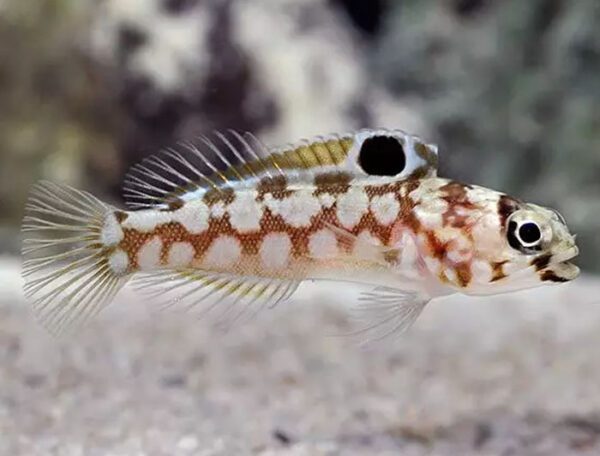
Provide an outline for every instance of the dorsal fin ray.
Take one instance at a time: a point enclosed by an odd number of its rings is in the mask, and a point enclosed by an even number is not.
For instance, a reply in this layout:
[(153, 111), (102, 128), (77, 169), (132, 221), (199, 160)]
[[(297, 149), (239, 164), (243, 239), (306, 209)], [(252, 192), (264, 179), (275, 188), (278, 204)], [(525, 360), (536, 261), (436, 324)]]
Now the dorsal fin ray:
[[(193, 142), (186, 142), (149, 157), (131, 169), (125, 178), (124, 193), (127, 204), (133, 208), (167, 207), (174, 202), (198, 197), (208, 190), (221, 191), (227, 188), (249, 186), (264, 177), (284, 176), (287, 182), (295, 180), (309, 180), (317, 173), (341, 171), (353, 177), (379, 176), (383, 180), (392, 179), (396, 180), (411, 177), (435, 176), (437, 171), (437, 148), (399, 130), (368, 129), (349, 134), (321, 136), (280, 147), (268, 148), (255, 136), (250, 133), (239, 133), (233, 130), (215, 133), (213, 138), (202, 136)], [(364, 164), (380, 153), (386, 154), (382, 167), (380, 156), (376, 165)], [(401, 167), (387, 167), (386, 160)], [(395, 174), (388, 174), (387, 169), (396, 169)], [(384, 137), (387, 141), (374, 143)], [(377, 166), (385, 171), (380, 175)]]

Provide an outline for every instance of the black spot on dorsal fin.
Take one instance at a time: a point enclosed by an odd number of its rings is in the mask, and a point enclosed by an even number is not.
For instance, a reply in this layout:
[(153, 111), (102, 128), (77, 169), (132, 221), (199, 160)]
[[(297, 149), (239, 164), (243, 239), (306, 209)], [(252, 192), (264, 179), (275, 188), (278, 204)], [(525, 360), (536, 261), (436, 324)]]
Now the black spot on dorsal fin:
[(406, 157), (404, 147), (400, 141), (396, 138), (388, 136), (374, 136), (364, 140), (359, 153), (358, 161), (360, 166), (364, 172), (370, 175), (387, 176), (394, 176), (402, 172), (406, 165)]

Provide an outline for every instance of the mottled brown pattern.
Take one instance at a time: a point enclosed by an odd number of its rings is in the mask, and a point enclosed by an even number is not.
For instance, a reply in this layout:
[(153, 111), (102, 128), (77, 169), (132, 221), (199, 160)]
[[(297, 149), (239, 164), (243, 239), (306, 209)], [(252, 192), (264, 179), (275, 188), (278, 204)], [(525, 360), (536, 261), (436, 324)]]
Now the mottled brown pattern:
[(259, 182), (257, 186), (257, 191), (260, 197), (267, 193), (272, 192), (282, 192), (286, 191), (287, 187), (287, 178), (283, 175), (278, 175), (271, 177), (263, 177)]
[[(264, 207), (259, 231), (239, 234), (231, 225), (228, 212), (221, 218), (210, 217), (207, 231), (200, 234), (190, 234), (180, 223), (172, 222), (160, 225), (151, 232), (140, 232), (130, 229), (125, 229), (121, 247), (126, 250), (133, 270), (138, 267), (137, 256), (140, 248), (156, 235), (162, 239), (161, 263), (166, 264), (169, 250), (174, 242), (188, 242), (194, 247), (196, 260), (201, 260), (215, 239), (220, 236), (234, 236), (240, 241), (243, 256), (257, 256), (262, 242), (267, 234), (277, 232), (286, 233), (290, 238), (292, 245), (291, 255), (295, 258), (306, 258), (309, 252), (308, 248), (310, 236), (319, 230), (331, 225), (340, 227), (336, 212), (336, 203), (331, 207), (322, 209), (318, 215), (313, 216), (310, 226), (298, 228), (289, 225), (282, 216), (273, 214), (268, 207)], [(399, 213), (395, 222), (386, 225), (380, 224), (370, 210), (365, 212), (353, 229), (349, 230), (351, 236), (342, 240), (338, 234), (338, 245), (344, 251), (349, 251), (353, 246), (352, 237), (366, 231), (374, 236), (384, 245), (390, 245), (392, 232), (397, 222), (414, 233), (424, 235), (431, 255), (440, 261), (445, 262), (450, 242), (441, 242), (434, 230), (425, 230), (414, 214), (415, 203), (408, 195), (419, 186), (420, 181), (410, 179), (405, 181), (381, 185), (371, 185), (364, 187), (369, 199), (389, 193), (394, 193), (400, 204)], [(286, 189), (285, 180), (273, 178), (261, 181), (261, 192), (267, 192), (282, 199), (294, 192)], [(348, 185), (346, 178), (342, 173), (322, 175), (314, 189), (334, 193), (341, 181)], [(444, 189), (448, 197), (461, 204), (467, 204), (463, 188), (458, 184), (450, 184)], [(462, 263), (455, 267), (459, 286), (467, 286), (472, 280), (470, 268), (467, 263)], [(219, 192), (204, 198), (210, 202), (233, 200), (233, 191), (229, 190), (224, 194)], [(391, 251), (386, 257), (386, 261), (396, 262), (401, 252)], [(256, 201), (261, 201), (260, 194)], [(401, 194), (407, 195), (402, 199)]]
[(127, 212), (118, 210), (117, 209), (114, 213), (116, 220), (120, 223), (124, 222), (128, 217), (129, 216)]
[(517, 200), (506, 195), (502, 195), (498, 202), (498, 213), (500, 217), (501, 226), (504, 227), (509, 216), (518, 209), (521, 204), (521, 202)]
[(360, 221), (351, 231), (352, 234), (357, 235), (363, 231), (367, 230), (374, 236), (380, 240), (383, 245), (389, 245), (391, 234), (393, 227), (393, 223), (388, 225), (383, 225), (377, 222), (377, 221), (373, 214), (370, 211), (363, 215)]
[(399, 195), (400, 189), (405, 184), (405, 180), (401, 182), (397, 182), (374, 185), (366, 185), (365, 190), (370, 200), (374, 197), (383, 195), (389, 193), (393, 193)]
[(470, 264), (465, 262), (458, 265), (455, 268), (456, 274), (457, 272), (458, 285), (462, 287), (462, 288), (466, 288), (470, 283), (472, 279), (472, 274)]
[(448, 246), (448, 242), (444, 243), (439, 240), (434, 231), (428, 229), (425, 233), (427, 241), (427, 245), (432, 256), (439, 260), (443, 260), (447, 254)]
[(258, 189), (258, 194), (257, 201), (264, 201), (266, 195), (270, 195), (272, 197), (277, 200), (281, 200), (286, 198), (292, 195), (293, 191), (287, 189), (287, 179), (283, 176), (277, 176), (270, 178), (263, 178), (259, 184)]
[(415, 151), (421, 158), (427, 162), (430, 167), (437, 169), (438, 167), (438, 157), (436, 153), (429, 147), (423, 143), (417, 142), (414, 146)]
[(430, 167), (427, 165), (422, 165), (424, 166), (417, 167), (410, 175), (411, 178), (417, 179), (421, 179), (426, 177), (430, 175)]
[(415, 215), (413, 210), (415, 206), (414, 201), (409, 197), (410, 193), (418, 188), (420, 181), (416, 179), (411, 179), (403, 182), (401, 186), (407, 196), (402, 199), (398, 193), (398, 199), (400, 203), (400, 219), (404, 225), (416, 234), (422, 230), (422, 226), (420, 221)]
[[(458, 182), (451, 182), (439, 188), (442, 194), (442, 198), (448, 203), (448, 208), (443, 215), (443, 222), (445, 226), (454, 226), (452, 227), (462, 228), (466, 226), (468, 218), (465, 214), (465, 210), (471, 210), (478, 207), (470, 201), (467, 194), (467, 189), (471, 189), (472, 186), (463, 184)], [(463, 209), (463, 211), (459, 211), (458, 209)]]
[(505, 265), (507, 261), (502, 261), (500, 262), (495, 262), (491, 263), (492, 271), (492, 275), (491, 282), (495, 282), (507, 277), (507, 275), (504, 271), (504, 265)]
[(339, 171), (333, 171), (335, 172), (322, 173), (315, 176), (314, 182), (316, 189), (313, 195), (318, 195), (324, 193), (329, 193), (333, 195), (341, 194), (347, 192), (350, 187), (350, 183), (352, 179), (351, 175), (345, 172)]
[(567, 282), (570, 280), (563, 277), (558, 276), (555, 272), (550, 270), (545, 270), (541, 275), (541, 280), (543, 281), (560, 282), (558, 283)]
[[(381, 196), (390, 193), (395, 194), (400, 206), (397, 220), (416, 233), (420, 227), (420, 223), (413, 213), (414, 203), (410, 198), (400, 198), (400, 191), (403, 187), (407, 189), (407, 194), (418, 186), (418, 181), (414, 180), (405, 181), (380, 185), (372, 185), (366, 186), (365, 190), (370, 200), (377, 196)], [(381, 241), (383, 245), (389, 245), (394, 224), (381, 225), (370, 210), (363, 218), (359, 224), (359, 229), (354, 231), (359, 232), (367, 228), (375, 236)]]
[(470, 185), (461, 183), (460, 182), (452, 181), (439, 188), (439, 190), (442, 194), (442, 198), (451, 204), (454, 203), (463, 205), (472, 206), (472, 203), (468, 200), (467, 190), (474, 188)]
[(213, 189), (207, 190), (203, 197), (203, 201), (208, 205), (211, 206), (221, 201), (224, 204), (229, 204), (234, 201), (235, 197), (235, 191), (231, 188), (221, 188), (219, 189)]
[(540, 255), (531, 260), (530, 265), (535, 267), (536, 271), (540, 271), (546, 268), (549, 264), (552, 258), (552, 254), (550, 253), (547, 253)]
[(184, 202), (182, 199), (178, 198), (168, 202), (168, 208), (164, 210), (169, 211), (175, 211), (179, 209), (184, 206)]
[(397, 264), (400, 260), (401, 253), (402, 252), (397, 249), (389, 249), (384, 252), (384, 260), (389, 263), (392, 264)]

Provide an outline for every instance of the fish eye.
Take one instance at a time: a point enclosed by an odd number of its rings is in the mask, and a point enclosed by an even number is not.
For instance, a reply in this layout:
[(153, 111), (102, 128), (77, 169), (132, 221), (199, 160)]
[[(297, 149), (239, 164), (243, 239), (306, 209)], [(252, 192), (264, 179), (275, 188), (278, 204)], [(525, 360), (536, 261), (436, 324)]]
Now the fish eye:
[(513, 220), (509, 223), (507, 235), (509, 243), (512, 247), (525, 253), (530, 253), (533, 251), (539, 250), (542, 239), (542, 231), (537, 223), (529, 220), (526, 220), (519, 223)]
[(539, 227), (536, 223), (532, 222), (527, 222), (522, 224), (519, 228), (518, 232), (518, 236), (523, 244), (527, 246), (531, 246), (535, 245), (540, 242), (541, 238), (541, 231)]

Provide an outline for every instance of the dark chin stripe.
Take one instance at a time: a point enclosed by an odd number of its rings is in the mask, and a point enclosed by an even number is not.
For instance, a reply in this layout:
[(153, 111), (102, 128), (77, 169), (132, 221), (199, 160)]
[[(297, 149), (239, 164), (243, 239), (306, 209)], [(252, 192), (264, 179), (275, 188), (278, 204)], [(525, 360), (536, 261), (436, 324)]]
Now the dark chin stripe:
[(558, 276), (554, 271), (549, 270), (545, 271), (541, 274), (541, 280), (544, 281), (556, 282), (560, 283), (564, 282), (568, 282), (569, 280), (563, 277)]
[(531, 266), (535, 266), (536, 270), (540, 271), (546, 268), (550, 263), (551, 257), (552, 259), (552, 254), (548, 253), (547, 254), (543, 254), (538, 256), (535, 258), (530, 262)]

